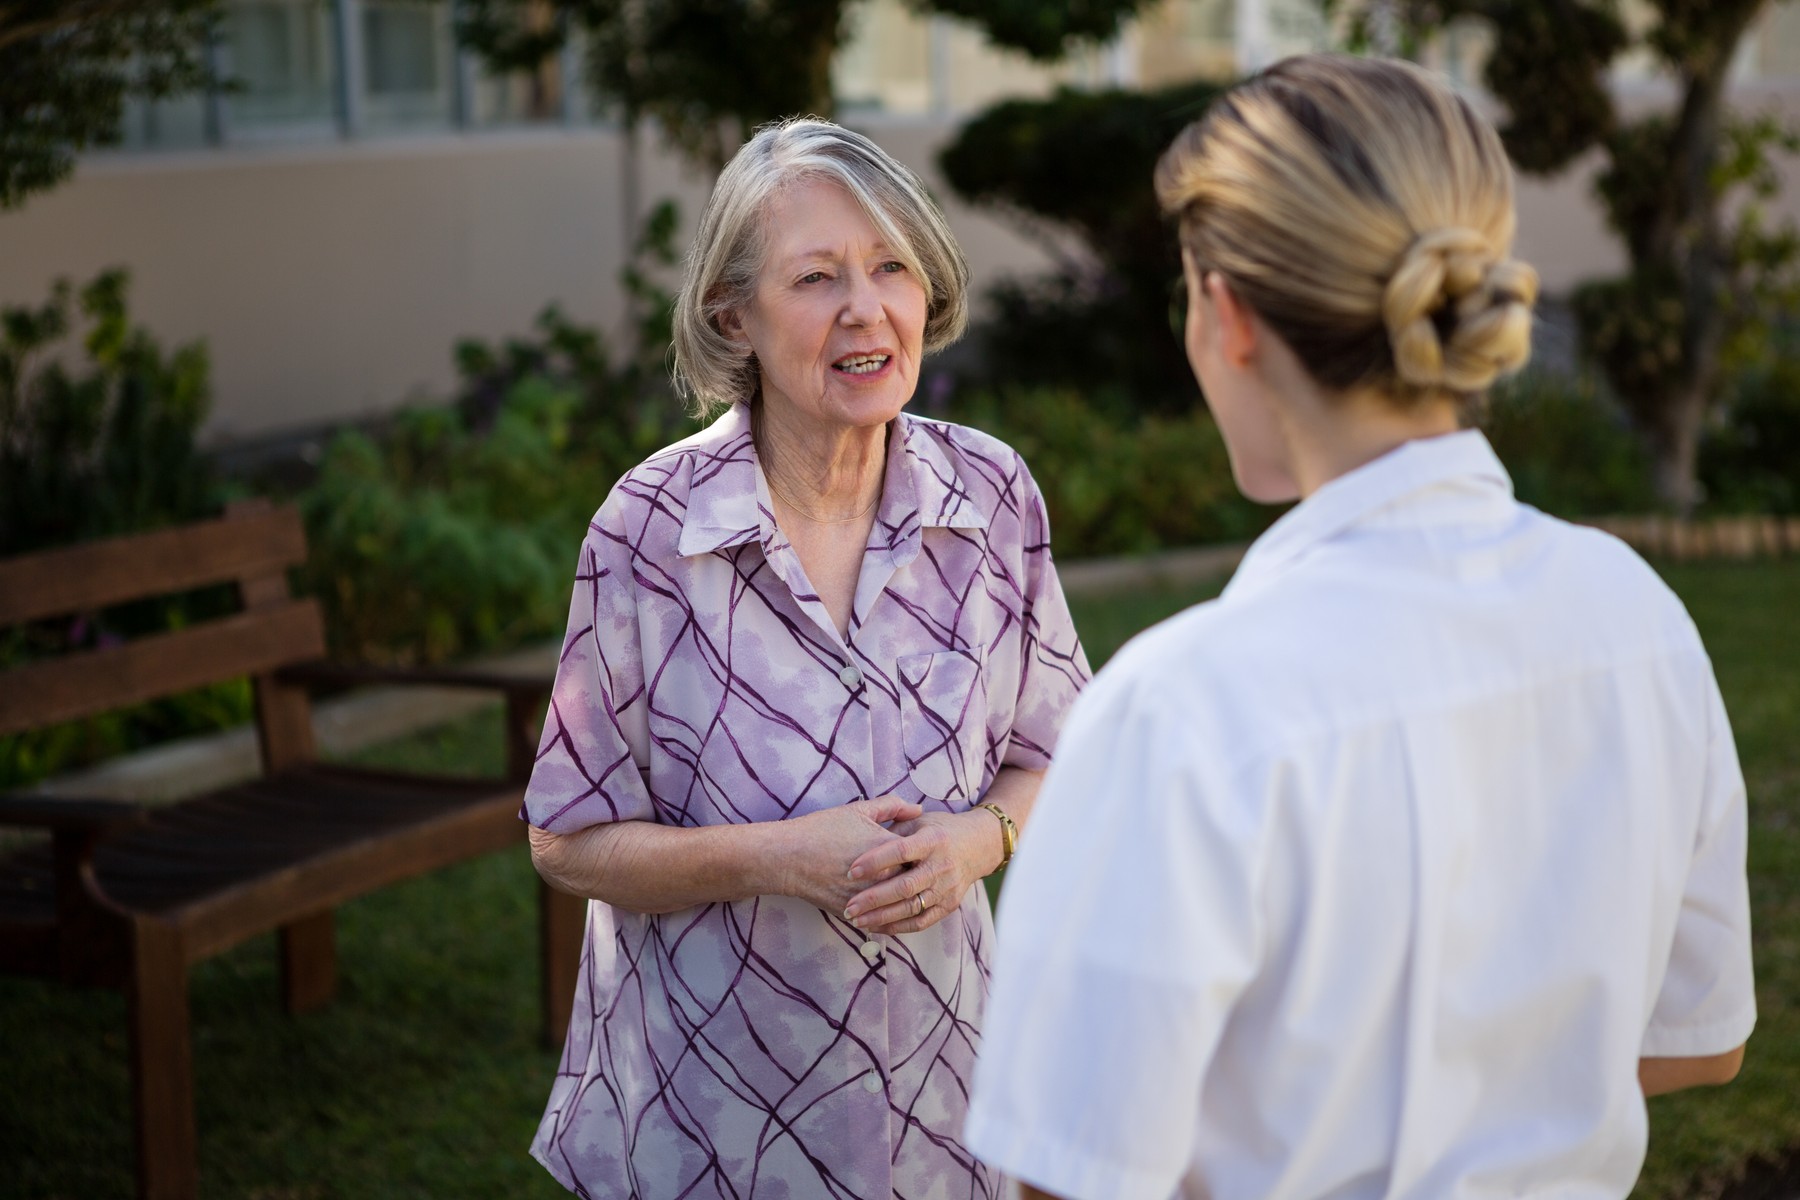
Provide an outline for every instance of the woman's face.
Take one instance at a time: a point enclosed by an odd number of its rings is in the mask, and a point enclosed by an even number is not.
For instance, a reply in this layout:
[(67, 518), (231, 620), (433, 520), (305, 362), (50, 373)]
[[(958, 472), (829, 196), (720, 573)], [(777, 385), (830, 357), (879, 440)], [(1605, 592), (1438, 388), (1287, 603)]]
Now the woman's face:
[(1184, 341), (1188, 359), (1224, 439), (1238, 488), (1247, 498), (1260, 503), (1279, 503), (1294, 499), (1299, 493), (1290, 459), (1291, 452), (1280, 414), (1257, 367), (1259, 347), (1266, 355), (1272, 347), (1257, 344), (1269, 336), (1256, 322), (1251, 309), (1236, 297), (1220, 274), (1204, 274), (1186, 250), (1182, 251), (1188, 298)]
[(745, 341), (758, 359), (764, 404), (780, 406), (829, 428), (880, 426), (895, 418), (913, 394), (919, 374), (927, 306), (926, 288), (892, 252), (859, 204), (840, 185), (827, 181), (809, 181), (789, 188), (775, 199), (766, 217), (771, 234), (764, 264), (749, 303), (722, 322), (725, 333)]

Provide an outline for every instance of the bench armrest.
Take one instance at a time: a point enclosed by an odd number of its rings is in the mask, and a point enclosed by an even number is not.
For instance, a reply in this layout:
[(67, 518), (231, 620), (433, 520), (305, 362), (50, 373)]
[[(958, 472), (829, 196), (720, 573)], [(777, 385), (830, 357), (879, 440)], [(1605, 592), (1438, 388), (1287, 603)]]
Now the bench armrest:
[(33, 794), (0, 794), (0, 824), (53, 829), (98, 831), (134, 822), (145, 816), (143, 806), (133, 802), (109, 799)]
[(474, 688), (495, 691), (529, 702), (547, 696), (554, 685), (551, 678), (463, 668), (405, 668), (319, 662), (292, 665), (278, 670), (275, 675), (283, 682), (303, 686), (325, 686), (330, 687), (388, 685)]

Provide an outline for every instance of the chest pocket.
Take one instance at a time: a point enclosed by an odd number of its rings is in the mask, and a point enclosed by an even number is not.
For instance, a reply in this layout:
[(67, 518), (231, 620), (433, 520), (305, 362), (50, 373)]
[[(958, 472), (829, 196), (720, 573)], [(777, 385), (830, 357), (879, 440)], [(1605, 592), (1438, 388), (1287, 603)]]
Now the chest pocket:
[(896, 660), (901, 687), (900, 703), (902, 744), (911, 779), (925, 797), (974, 802), (982, 782), (986, 743), (987, 702), (982, 657), (975, 651), (950, 651), (903, 656)]

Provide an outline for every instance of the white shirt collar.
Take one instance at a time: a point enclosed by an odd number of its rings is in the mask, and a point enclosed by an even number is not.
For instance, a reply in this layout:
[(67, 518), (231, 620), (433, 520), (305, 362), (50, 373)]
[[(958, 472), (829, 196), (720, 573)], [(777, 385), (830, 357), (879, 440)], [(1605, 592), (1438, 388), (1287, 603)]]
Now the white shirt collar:
[(1313, 549), (1401, 501), (1433, 487), (1455, 482), (1510, 500), (1513, 482), (1483, 434), (1477, 430), (1468, 430), (1410, 441), (1366, 464), (1327, 482), (1285, 515), (1254, 542), (1224, 593), (1229, 596), (1279, 575)]

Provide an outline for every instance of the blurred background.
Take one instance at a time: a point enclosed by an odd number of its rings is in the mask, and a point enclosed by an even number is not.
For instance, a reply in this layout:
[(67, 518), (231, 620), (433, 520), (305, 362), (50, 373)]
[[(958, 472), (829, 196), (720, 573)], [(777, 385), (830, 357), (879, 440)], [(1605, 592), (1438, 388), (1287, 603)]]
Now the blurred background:
[[(543, 648), (560, 632), (584, 524), (621, 471), (692, 429), (667, 385), (669, 301), (690, 230), (721, 164), (758, 122), (810, 111), (861, 129), (921, 174), (943, 205), (975, 271), (976, 319), (968, 337), (930, 363), (913, 410), (989, 428), (1022, 450), (1044, 490), (1084, 635), (1096, 664), (1136, 629), (1216, 591), (1229, 556), (1279, 515), (1241, 500), (1176, 336), (1178, 259), (1149, 191), (1155, 156), (1229, 82), (1291, 53), (1326, 48), (1409, 57), (1441, 72), (1500, 125), (1519, 172), (1517, 247), (1544, 279), (1533, 366), (1478, 413), (1525, 499), (1558, 515), (1605, 524), (1643, 549), (1687, 601), (1716, 656), (1751, 781), (1763, 1018), (1741, 1082), (1717, 1094), (1659, 1100), (1643, 1195), (1800, 1195), (1800, 349), (1800, 3), (1760, 0), (595, 0), (15, 0), (0, 9), (0, 557), (200, 519), (251, 496), (300, 505), (312, 555), (295, 583), (324, 604), (334, 656), (374, 663), (429, 663)], [(200, 1063), (203, 1172), (225, 1196), (519, 1195), (546, 1182), (522, 1155), (555, 1062), (531, 1042), (528, 865), (521, 857), (393, 890), (346, 909), (345, 959), (364, 935), (370, 983), (309, 1026), (245, 1001), (273, 969), (267, 949), (246, 948), (195, 974)], [(0, 1089), (0, 1195), (85, 1197), (129, 1191), (129, 1130), (115, 1045), (66, 1054), (107, 1021), (53, 989), (0, 978), (0, 1039), (26, 1085)], [(0, 739), (0, 787), (52, 786), (176, 739), (204, 738), (249, 718), (249, 687), (228, 684), (104, 718)], [(0, 665), (179, 625), (212, 601), (181, 598), (0, 636)], [(489, 712), (353, 750), (369, 761), (498, 770), (499, 718)], [(485, 980), (435, 1024), (417, 1020), (419, 976)], [(465, 936), (395, 934), (441, 906), (474, 918)], [(48, 1099), (71, 1071), (88, 1100)], [(261, 1087), (272, 1055), (292, 1087)]]

